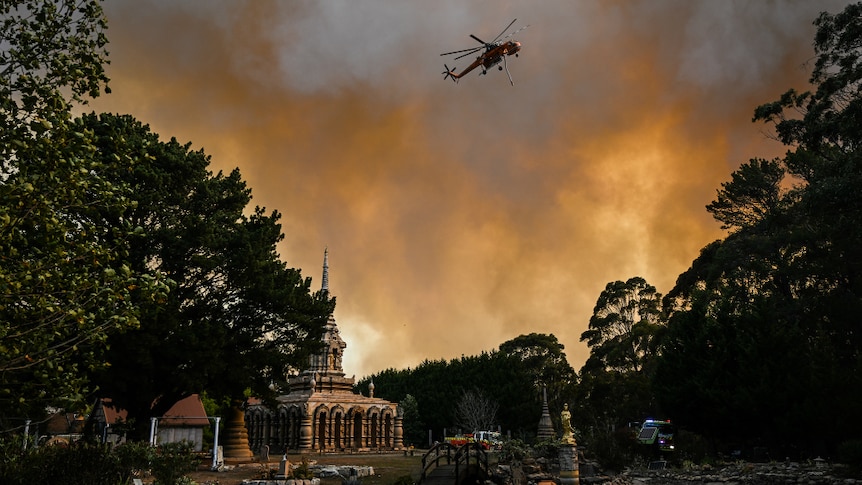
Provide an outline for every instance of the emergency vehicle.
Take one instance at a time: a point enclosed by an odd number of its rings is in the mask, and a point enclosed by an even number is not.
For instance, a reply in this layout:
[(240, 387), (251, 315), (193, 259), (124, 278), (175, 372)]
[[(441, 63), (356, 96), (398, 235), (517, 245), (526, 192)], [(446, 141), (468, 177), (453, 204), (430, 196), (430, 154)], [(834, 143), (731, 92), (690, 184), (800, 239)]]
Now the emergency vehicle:
[(494, 431), (473, 431), (475, 432), (462, 435), (458, 435), (444, 438), (444, 441), (457, 447), (469, 443), (475, 442), (480, 444), (485, 450), (500, 449), (502, 445), (501, 433)]
[(662, 452), (669, 452), (675, 450), (674, 441), (674, 427), (670, 420), (662, 420), (647, 419), (643, 423), (638, 433), (637, 440), (639, 444), (653, 446)]

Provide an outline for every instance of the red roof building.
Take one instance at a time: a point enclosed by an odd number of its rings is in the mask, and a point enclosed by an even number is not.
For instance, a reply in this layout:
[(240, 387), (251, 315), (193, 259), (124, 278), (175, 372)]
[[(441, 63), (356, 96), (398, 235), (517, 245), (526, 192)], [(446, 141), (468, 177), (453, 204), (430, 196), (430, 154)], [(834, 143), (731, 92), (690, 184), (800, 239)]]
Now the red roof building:
[[(199, 395), (194, 394), (174, 404), (162, 417), (157, 418), (156, 429), (156, 443), (165, 443), (185, 441), (193, 443), (195, 451), (201, 451), (203, 446), (203, 430), (209, 426), (209, 419), (205, 411)], [(111, 399), (104, 398), (98, 401), (90, 418), (95, 421), (97, 429), (101, 431), (103, 441), (117, 443), (125, 441), (125, 435), (121, 424), (127, 420), (127, 411), (117, 407), (113, 407)]]

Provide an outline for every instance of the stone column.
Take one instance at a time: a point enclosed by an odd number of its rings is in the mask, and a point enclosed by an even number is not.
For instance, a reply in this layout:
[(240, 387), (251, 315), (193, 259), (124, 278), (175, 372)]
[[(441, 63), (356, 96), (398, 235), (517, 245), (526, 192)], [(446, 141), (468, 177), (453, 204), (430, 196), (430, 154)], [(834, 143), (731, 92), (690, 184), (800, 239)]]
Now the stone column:
[(241, 402), (235, 401), (232, 406), (230, 411), (230, 415), (225, 426), (225, 438), (223, 444), (224, 456), (226, 460), (241, 461), (252, 461), (253, 455), (249, 447), (248, 435), (244, 419), (244, 414), (241, 408)]
[(369, 448), (371, 441), (371, 418), (366, 409), (366, 413), (363, 418), (363, 439), (362, 448)]
[(393, 446), (396, 451), (404, 447), (403, 442), (403, 418), (400, 412), (396, 416), (394, 420), (394, 441)]
[(300, 425), (299, 447), (300, 451), (307, 451), (312, 449), (312, 418), (308, 409), (306, 408), (301, 416)]

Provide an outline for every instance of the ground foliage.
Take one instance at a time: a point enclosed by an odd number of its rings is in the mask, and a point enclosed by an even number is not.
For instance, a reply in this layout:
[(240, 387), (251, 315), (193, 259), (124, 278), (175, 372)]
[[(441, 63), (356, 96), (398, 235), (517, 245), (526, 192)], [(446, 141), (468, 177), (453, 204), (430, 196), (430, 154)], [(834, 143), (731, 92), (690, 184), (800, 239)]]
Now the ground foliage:
[(56, 445), (22, 450), (19, 436), (7, 437), (0, 441), (0, 483), (11, 485), (39, 483), (59, 483), (71, 485), (114, 485), (131, 483), (133, 478), (149, 474), (153, 477), (155, 485), (173, 485), (197, 467), (199, 459), (188, 443), (171, 443), (154, 447), (147, 443), (125, 443), (117, 446), (81, 441), (68, 445)]

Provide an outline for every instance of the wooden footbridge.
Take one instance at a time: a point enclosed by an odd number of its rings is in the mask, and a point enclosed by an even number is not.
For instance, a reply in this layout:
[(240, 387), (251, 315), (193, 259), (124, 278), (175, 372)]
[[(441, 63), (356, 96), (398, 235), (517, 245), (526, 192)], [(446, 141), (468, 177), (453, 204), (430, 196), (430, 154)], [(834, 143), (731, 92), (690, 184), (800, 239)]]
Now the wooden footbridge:
[(422, 456), (422, 473), (419, 483), (423, 485), (469, 485), (482, 484), (489, 477), (488, 456), (486, 451), (480, 443), (472, 442), (457, 447), (445, 442), (436, 444)]

